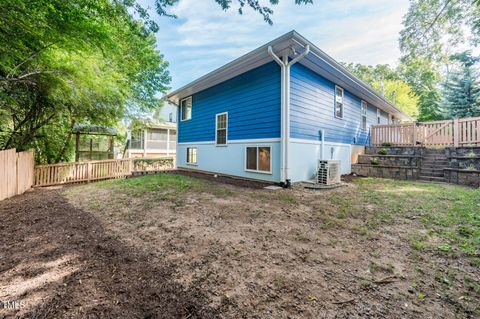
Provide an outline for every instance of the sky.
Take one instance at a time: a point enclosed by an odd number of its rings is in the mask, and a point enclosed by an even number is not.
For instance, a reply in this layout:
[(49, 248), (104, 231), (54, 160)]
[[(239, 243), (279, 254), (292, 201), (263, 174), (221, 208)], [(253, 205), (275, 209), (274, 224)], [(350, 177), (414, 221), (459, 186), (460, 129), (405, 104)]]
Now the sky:
[[(373, 65), (387, 63), (396, 66), (400, 55), (398, 40), (402, 19), (408, 8), (408, 0), (314, 0), (314, 5), (295, 5), (293, 0), (280, 0), (279, 4), (273, 7), (273, 26), (264, 22), (262, 16), (250, 9), (245, 9), (243, 15), (239, 15), (234, 1), (232, 8), (225, 12), (212, 0), (182, 0), (169, 10), (179, 18), (160, 17), (152, 12), (152, 16), (161, 28), (157, 34), (157, 46), (170, 64), (169, 70), (172, 77), (171, 89), (176, 89), (252, 50), (294, 29), (338, 61), (359, 63)], [(140, 0), (144, 5), (153, 8), (154, 0)]]

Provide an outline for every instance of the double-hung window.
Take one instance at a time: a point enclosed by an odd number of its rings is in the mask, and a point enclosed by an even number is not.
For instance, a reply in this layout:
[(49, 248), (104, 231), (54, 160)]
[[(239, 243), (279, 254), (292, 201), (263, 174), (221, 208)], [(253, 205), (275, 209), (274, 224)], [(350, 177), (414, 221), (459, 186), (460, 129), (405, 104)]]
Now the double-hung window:
[(191, 96), (181, 100), (180, 104), (181, 120), (182, 121), (190, 120), (192, 116), (192, 98)]
[(246, 168), (245, 166), (246, 171), (249, 171), (263, 173), (271, 173), (271, 146), (247, 146), (246, 149)]
[(188, 147), (187, 150), (187, 156), (186, 160), (187, 164), (191, 164), (196, 165), (197, 163), (197, 148), (195, 147)]
[(227, 140), (228, 120), (228, 113), (221, 113), (216, 115), (216, 145), (225, 145), (227, 144)]
[(361, 103), (361, 115), (362, 125), (362, 129), (365, 130), (367, 129), (367, 104), (366, 102), (362, 100)]
[(343, 114), (344, 104), (343, 105), (344, 92), (343, 88), (339, 87), (340, 86), (335, 86), (335, 117), (339, 118), (343, 118)]
[(381, 111), (378, 107), (377, 110), (377, 124), (381, 124)]

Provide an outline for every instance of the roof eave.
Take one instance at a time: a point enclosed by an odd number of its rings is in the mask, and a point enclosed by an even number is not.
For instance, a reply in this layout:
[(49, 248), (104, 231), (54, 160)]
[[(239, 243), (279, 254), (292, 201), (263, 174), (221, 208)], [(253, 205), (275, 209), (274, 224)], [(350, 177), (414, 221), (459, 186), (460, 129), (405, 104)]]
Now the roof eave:
[[(410, 121), (413, 119), (407, 115), (390, 103), (370, 86), (353, 74), (327, 54), (294, 30), (287, 33), (215, 70), (180, 88), (166, 95), (165, 99), (176, 105), (183, 98), (223, 82), (243, 73), (272, 61), (271, 57), (267, 54), (267, 47), (272, 46), (275, 53), (281, 55), (287, 50), (294, 46), (300, 50), (308, 43), (312, 52), (299, 62), (300, 63), (310, 68), (316, 67), (313, 71), (325, 77), (329, 80), (339, 85), (343, 85), (348, 90), (369, 102), (394, 115), (402, 120)], [(325, 71), (325, 66), (332, 68), (332, 72)], [(318, 62), (323, 61), (326, 65), (322, 67)], [(314, 61), (312, 56), (316, 56), (319, 61)]]

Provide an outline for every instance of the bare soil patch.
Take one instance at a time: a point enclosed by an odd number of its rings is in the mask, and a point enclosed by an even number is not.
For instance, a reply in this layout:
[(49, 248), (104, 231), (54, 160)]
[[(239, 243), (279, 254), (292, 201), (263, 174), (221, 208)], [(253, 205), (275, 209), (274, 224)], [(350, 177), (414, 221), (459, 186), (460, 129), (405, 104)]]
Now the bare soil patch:
[(20, 316), (58, 317), (205, 318), (211, 317), (234, 318), (474, 318), (480, 314), (480, 275), (477, 245), (480, 191), (451, 186), (374, 180), (354, 180), (345, 187), (326, 191), (307, 190), (300, 188), (272, 191), (260, 189), (254, 185), (239, 186), (228, 180), (169, 174), (73, 186), (60, 190), (41, 190), (0, 203), (1, 231), (7, 234), (0, 242), (5, 249), (0, 257), (0, 299), (4, 298), (6, 288), (11, 293), (12, 282), (31, 281), (48, 273), (49, 281), (14, 297), (34, 306), (16, 313)]
[(204, 294), (195, 288), (183, 286), (172, 277), (175, 271), (175, 265), (167, 262), (159, 262), (146, 252), (127, 245), (117, 238), (116, 234), (106, 231), (98, 217), (74, 207), (56, 190), (39, 189), (24, 195), (0, 202), (0, 248), (0, 301), (19, 301), (20, 309), (0, 309), (0, 317), (51, 318), (216, 318), (217, 311), (207, 305)]

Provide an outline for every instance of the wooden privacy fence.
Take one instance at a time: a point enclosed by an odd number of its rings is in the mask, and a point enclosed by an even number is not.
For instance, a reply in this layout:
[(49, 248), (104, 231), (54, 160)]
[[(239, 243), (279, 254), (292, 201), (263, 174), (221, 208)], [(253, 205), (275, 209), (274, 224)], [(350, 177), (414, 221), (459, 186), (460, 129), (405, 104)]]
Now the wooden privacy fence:
[(132, 159), (120, 159), (118, 160), (106, 160), (82, 162), (66, 163), (43, 165), (39, 165), (35, 166), (35, 179), (34, 186), (47, 186), (64, 184), (69, 183), (94, 181), (95, 180), (118, 178), (124, 177), (132, 173)]
[(422, 122), (416, 122), (403, 124), (387, 125), (374, 125), (371, 129), (371, 146), (378, 146), (387, 143), (393, 146), (421, 146), (444, 147), (452, 146), (457, 147), (471, 145), (480, 145), (480, 117), (474, 118), (466, 118), (442, 121)]
[(34, 156), (33, 151), (19, 152), (18, 154), (15, 149), (10, 149), (8, 150), (0, 151), (0, 200), (2, 200), (23, 193), (32, 187), (34, 180), (33, 181), (34, 165)]

